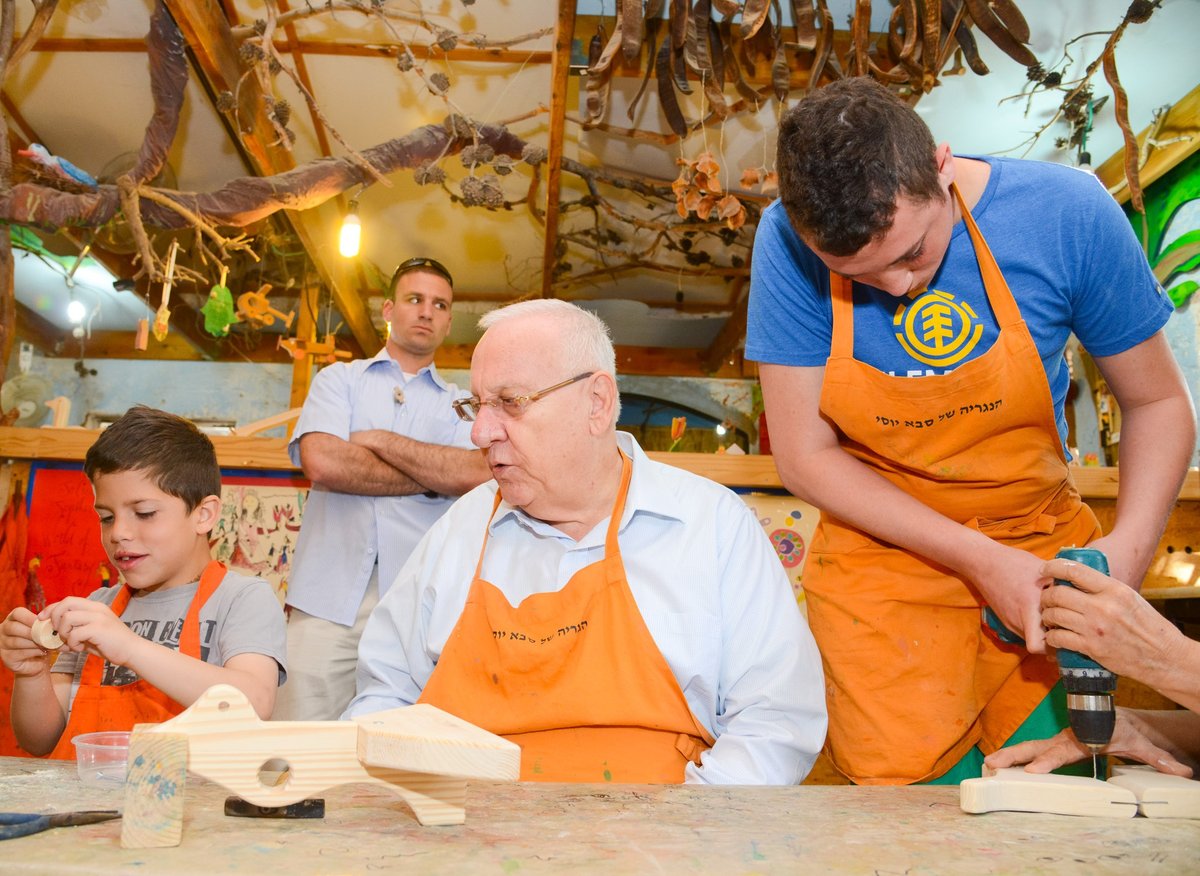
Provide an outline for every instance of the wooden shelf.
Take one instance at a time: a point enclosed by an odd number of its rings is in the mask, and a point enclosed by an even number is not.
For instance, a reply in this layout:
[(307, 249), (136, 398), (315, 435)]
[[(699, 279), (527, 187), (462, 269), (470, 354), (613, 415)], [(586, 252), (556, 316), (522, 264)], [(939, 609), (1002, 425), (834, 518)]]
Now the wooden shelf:
[[(758, 489), (784, 489), (771, 456), (650, 452), (651, 458), (701, 475), (731, 487)], [(99, 432), (77, 428), (56, 429), (52, 428), (30, 429), (0, 427), (0, 459), (81, 461)], [(298, 471), (287, 456), (285, 439), (230, 436), (214, 436), (213, 441), (221, 467)], [(1117, 496), (1118, 469), (1114, 467), (1073, 467), (1072, 472), (1077, 486), (1083, 496), (1090, 499), (1111, 499)], [(1200, 471), (1194, 468), (1188, 471), (1180, 496), (1181, 501), (1200, 501)]]

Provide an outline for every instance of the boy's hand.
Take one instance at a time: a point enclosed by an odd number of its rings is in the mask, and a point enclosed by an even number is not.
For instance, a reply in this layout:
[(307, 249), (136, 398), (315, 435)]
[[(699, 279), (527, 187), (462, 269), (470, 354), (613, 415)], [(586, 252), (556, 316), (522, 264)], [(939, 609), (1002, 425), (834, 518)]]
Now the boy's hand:
[(972, 580), (983, 594), (987, 603), (1009, 630), (1024, 639), (1026, 648), (1031, 653), (1045, 653), (1046, 647), (1042, 625), (1040, 601), (1043, 588), (1049, 583), (1042, 573), (1043, 560), (1027, 551), (995, 543), (985, 557), (980, 557), (980, 566), (973, 570)]
[(0, 625), (0, 658), (5, 666), (18, 677), (32, 677), (49, 672), (57, 655), (53, 652), (48, 652), (36, 644), (31, 637), (32, 624), (38, 618), (25, 607), (18, 607), (13, 609)]
[(40, 617), (49, 617), (66, 649), (76, 652), (87, 651), (102, 657), (110, 663), (125, 666), (131, 658), (133, 650), (142, 640), (120, 620), (107, 605), (97, 601), (79, 597), (69, 597), (42, 611)]

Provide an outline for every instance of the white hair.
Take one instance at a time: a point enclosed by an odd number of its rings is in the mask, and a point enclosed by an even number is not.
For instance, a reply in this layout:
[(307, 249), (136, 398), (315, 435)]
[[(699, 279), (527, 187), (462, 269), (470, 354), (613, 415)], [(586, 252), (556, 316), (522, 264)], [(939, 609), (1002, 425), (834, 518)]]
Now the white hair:
[[(519, 302), (488, 311), (479, 319), (478, 326), (485, 331), (502, 322), (518, 317), (548, 316), (555, 320), (561, 328), (559, 336), (562, 340), (560, 354), (569, 376), (586, 371), (601, 371), (610, 375), (616, 385), (615, 351), (607, 324), (595, 314), (576, 305), (559, 299), (538, 298)], [(620, 401), (618, 392), (613, 421), (614, 426), (620, 414)]]

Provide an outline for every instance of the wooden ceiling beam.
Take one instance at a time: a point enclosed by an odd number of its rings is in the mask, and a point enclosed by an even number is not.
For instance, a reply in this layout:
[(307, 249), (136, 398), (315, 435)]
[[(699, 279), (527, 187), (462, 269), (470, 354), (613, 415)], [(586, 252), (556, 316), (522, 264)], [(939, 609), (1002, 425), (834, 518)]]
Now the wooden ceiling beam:
[[(218, 357), (202, 355), (184, 336), (177, 332), (170, 332), (162, 343), (150, 336), (146, 351), (140, 351), (135, 348), (136, 333), (124, 331), (97, 331), (84, 341), (84, 353), (88, 359), (117, 359), (167, 361), (210, 361)], [(286, 364), (290, 358), (285, 351), (277, 349), (275, 342), (277, 335), (264, 333), (258, 347), (250, 351), (237, 346), (235, 355), (223, 357), (227, 360)], [(77, 358), (71, 350), (72, 345), (68, 344), (55, 353), (47, 353), (48, 357)]]
[[(283, 28), (288, 38), (286, 43), (272, 42), (278, 52), (291, 52), (296, 74), (302, 86), (313, 98), (313, 104), (305, 102), (322, 157), (331, 157), (333, 152), (328, 133), (316, 108), (316, 90), (309, 75), (304, 51), (296, 33), (295, 24), (290, 21)], [(311, 368), (307, 377), (302, 376), (302, 370), (295, 371), (291, 395), (295, 399), (298, 395), (302, 403), (311, 380)], [(355, 259), (353, 266), (353, 284), (360, 290), (368, 289), (368, 284), (361, 259)], [(338, 211), (344, 216), (348, 206), (345, 193), (337, 197)], [(288, 0), (276, 0), (280, 14), (290, 10)], [(302, 292), (301, 304), (307, 300)], [(297, 331), (297, 337), (307, 337)]]
[[(319, 287), (313, 284), (301, 289), (295, 333), (295, 338), (303, 340), (317, 340), (316, 321), (319, 293)], [(291, 387), (289, 397), (289, 409), (302, 406), (311, 385), (313, 373), (313, 361), (307, 356), (302, 356), (298, 359), (293, 358)], [(292, 427), (288, 427), (288, 434), (290, 437)]]
[[(547, 51), (518, 50), (495, 48), (475, 48), (464, 46), (457, 47), (447, 52), (437, 47), (410, 43), (409, 48), (416, 61), (435, 60), (445, 60), (458, 63), (492, 63), (528, 65), (542, 65), (552, 63), (554, 53)], [(319, 55), (373, 57), (394, 59), (400, 47), (395, 45), (345, 43), (300, 39), (290, 35), (287, 41), (276, 40), (274, 44), (279, 51)]]
[(551, 104), (548, 123), (549, 136), (547, 165), (548, 171), (546, 194), (547, 202), (545, 211), (542, 289), (542, 298), (554, 297), (554, 274), (557, 263), (558, 221), (560, 206), (561, 171), (565, 134), (565, 125), (572, 46), (575, 29), (577, 0), (559, 0), (559, 6), (551, 75)]
[[(331, 244), (340, 217), (326, 208), (286, 214), (324, 284), (331, 290), (335, 304), (358, 344), (369, 355), (377, 351), (382, 342), (345, 264)], [(212, 96), (237, 89), (243, 72), (238, 56), (238, 48), (222, 9), (214, 0), (164, 0), (188, 44), (198, 73), (205, 81)], [(256, 77), (248, 76), (240, 83), (243, 111), (241, 118), (249, 127), (241, 132), (238, 145), (248, 157), (255, 172), (262, 176), (273, 176), (296, 166), (294, 156), (275, 141), (274, 131), (267, 117)]]
[[(647, 61), (644, 54), (649, 45), (643, 44), (637, 56), (631, 60), (626, 59), (623, 52), (618, 52), (612, 61), (611, 70), (614, 77), (641, 79), (645, 74)], [(592, 36), (602, 22), (607, 32), (611, 32), (614, 20), (613, 16), (579, 15), (576, 21), (575, 36), (585, 48)], [(752, 68), (741, 70), (746, 82), (753, 87), (769, 87), (773, 86), (772, 73), (772, 58), (758, 58)], [(796, 49), (788, 49), (788, 56), (791, 66), (789, 85), (791, 89), (807, 88), (811, 70), (807, 63), (803, 66), (794, 63)], [(840, 58), (845, 58), (851, 50), (851, 32), (847, 30), (834, 30), (833, 51)], [(733, 50), (739, 53), (741, 44), (739, 29), (736, 24), (732, 30)], [(873, 60), (885, 71), (893, 66), (889, 59), (875, 56)], [(873, 44), (881, 37), (886, 38), (886, 34), (871, 33), (869, 42)], [(784, 27), (785, 33), (791, 32), (792, 27)], [(694, 79), (695, 74), (689, 70), (689, 77)], [(652, 78), (657, 74), (652, 70), (650, 74)], [(653, 68), (653, 58), (649, 61)]]
[[(528, 65), (550, 64), (554, 53), (546, 51), (529, 51), (495, 48), (458, 47), (447, 52), (435, 47), (413, 44), (408, 45), (416, 61), (435, 59), (461, 63), (494, 63)], [(398, 51), (399, 45), (355, 43), (341, 43), (301, 38), (294, 34), (294, 24), (285, 25), (286, 39), (273, 39), (272, 44), (282, 54), (304, 54), (353, 57), (372, 57), (393, 61)], [(145, 40), (130, 38), (43, 38), (33, 44), (30, 51), (56, 53), (146, 53)]]
[(36, 312), (19, 301), (15, 301), (16, 337), (34, 345), (37, 349), (47, 356), (58, 356), (65, 345), (66, 333)]
[(735, 293), (738, 297), (733, 310), (720, 331), (703, 354), (704, 367), (714, 372), (736, 360), (745, 339), (748, 315), (748, 294), (746, 294), (747, 280), (743, 279), (735, 283)]
[[(700, 377), (735, 379), (757, 376), (757, 365), (743, 360), (740, 351), (731, 356), (733, 364), (725, 361), (715, 370), (710, 370), (704, 361), (707, 350), (699, 348), (644, 347), (617, 345), (615, 348), (617, 375)], [(439, 369), (469, 369), (473, 345), (444, 345), (435, 354), (435, 363)]]
[[(290, 22), (283, 27), (288, 37), (288, 43), (285, 47), (278, 42), (274, 43), (276, 50), (282, 53), (290, 52), (295, 68), (296, 75), (302, 85), (315, 99), (316, 93), (309, 75), (303, 51), (299, 46), (294, 24)], [(321, 153), (325, 157), (331, 156), (332, 152), (327, 131), (313, 105), (307, 105), (309, 115)], [(287, 0), (276, 0), (280, 12), (288, 12), (290, 7)]]

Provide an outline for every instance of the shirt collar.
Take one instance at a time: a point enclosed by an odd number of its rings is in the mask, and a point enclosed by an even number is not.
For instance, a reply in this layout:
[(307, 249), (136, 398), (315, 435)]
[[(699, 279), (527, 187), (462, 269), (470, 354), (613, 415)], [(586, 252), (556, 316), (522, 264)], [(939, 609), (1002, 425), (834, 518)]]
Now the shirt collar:
[[(445, 381), (437, 370), (433, 362), (419, 369), (415, 376), (418, 377), (422, 374), (428, 372), (430, 378), (438, 388), (444, 391), (449, 388), (449, 384)], [(368, 362), (367, 368), (376, 367), (378, 363), (390, 363), (399, 370), (400, 365), (391, 357), (385, 344)]]
[[(632, 460), (631, 480), (620, 527), (624, 531), (636, 514), (645, 513), (669, 520), (682, 521), (674, 488), (664, 477), (664, 466), (649, 459), (630, 432), (616, 431), (617, 446)], [(536, 534), (568, 538), (564, 533), (502, 500), (488, 529), (494, 533), (503, 523), (512, 522)], [(591, 543), (595, 530), (580, 543)], [(599, 541), (603, 542), (604, 532), (599, 532)]]

